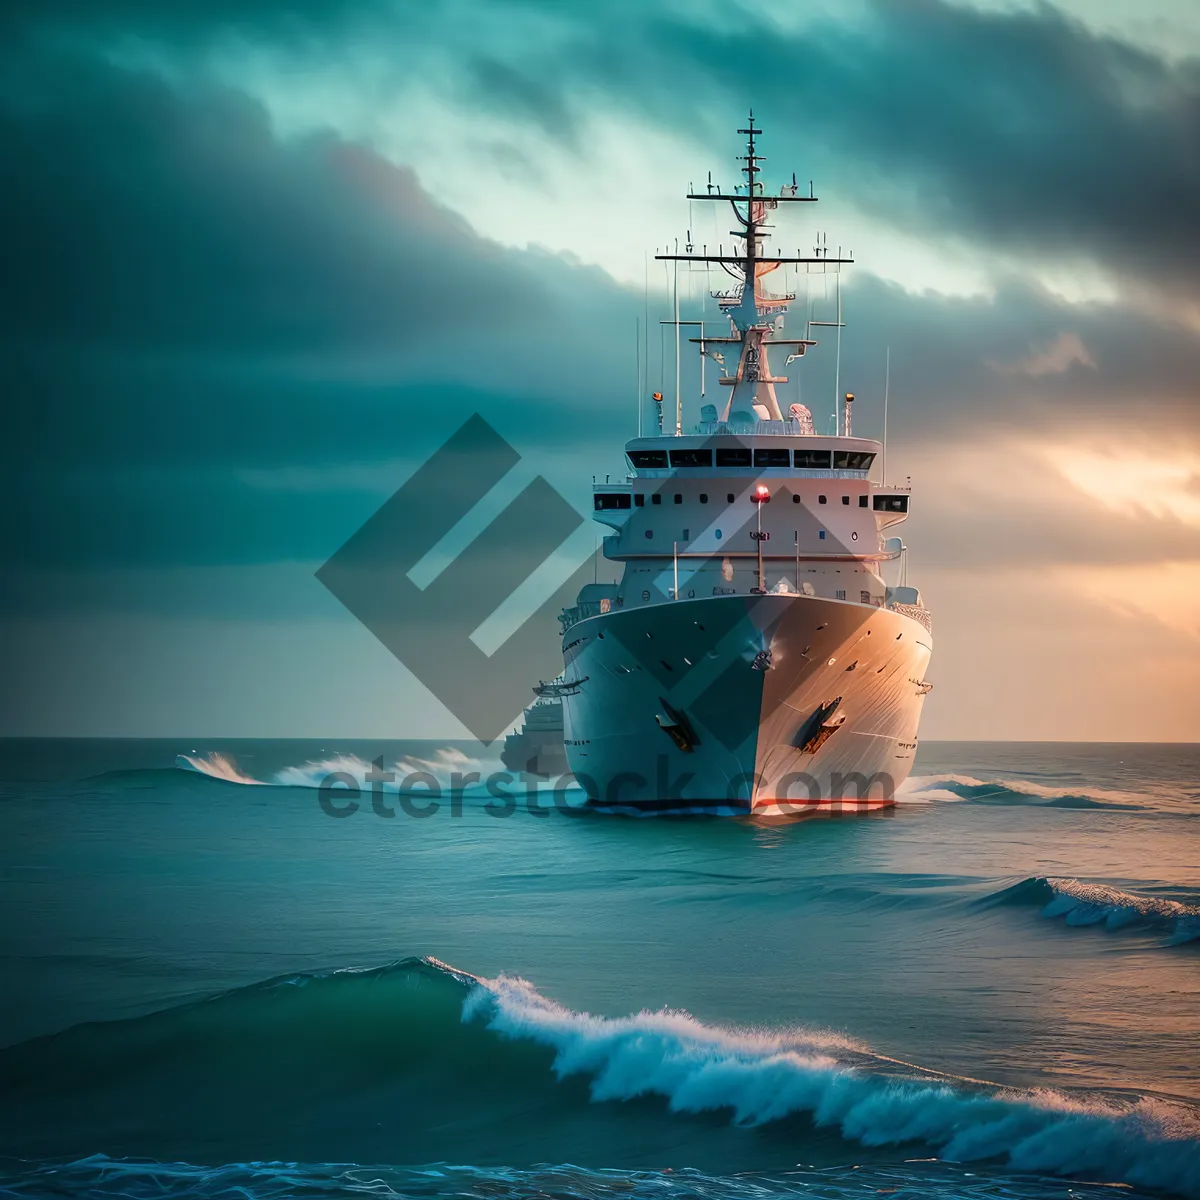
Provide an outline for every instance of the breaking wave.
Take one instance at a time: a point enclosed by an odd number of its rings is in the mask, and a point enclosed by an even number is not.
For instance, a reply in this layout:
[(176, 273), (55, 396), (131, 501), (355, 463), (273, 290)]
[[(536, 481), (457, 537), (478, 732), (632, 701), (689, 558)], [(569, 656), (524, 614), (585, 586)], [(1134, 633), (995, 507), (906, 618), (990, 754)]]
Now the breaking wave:
[(912, 776), (901, 790), (900, 800), (910, 802), (964, 802), (999, 805), (1021, 805), (1071, 809), (1100, 809), (1138, 811), (1152, 810), (1158, 807), (1153, 797), (1100, 788), (1078, 789), (1048, 787), (1029, 780), (1013, 779), (982, 780), (964, 775), (945, 774), (932, 776)]
[[(333, 776), (355, 781), (362, 790), (369, 790), (368, 776), (378, 769), (373, 763), (353, 754), (337, 754), (282, 768), (261, 779), (247, 774), (241, 770), (231, 756), (218, 752), (179, 754), (178, 767), (216, 780), (250, 786), (269, 786), (318, 789)], [(396, 778), (383, 780), (381, 785), (385, 791), (397, 791), (404, 779), (414, 779), (419, 776), (434, 780), (441, 791), (459, 790), (469, 795), (476, 791), (482, 794), (486, 791), (478, 780), (505, 769), (499, 761), (475, 758), (454, 747), (441, 747), (427, 757), (407, 755), (383, 764), (384, 771)]]
[(104, 1154), (186, 1159), (202, 1147), (206, 1161), (459, 1162), (468, 1141), (472, 1163), (514, 1166), (570, 1161), (596, 1166), (649, 1161), (726, 1172), (811, 1164), (896, 1162), (906, 1148), (926, 1148), (945, 1161), (1005, 1163), (1005, 1170), (1108, 1180), (1200, 1198), (1200, 1116), (1192, 1105), (1159, 1097), (1002, 1088), (887, 1058), (832, 1034), (804, 1030), (732, 1029), (706, 1025), (683, 1012), (661, 1009), (615, 1019), (574, 1010), (545, 997), (523, 978), (475, 977), (428, 958), (381, 967), (287, 976), (137, 1019), (81, 1026), (0, 1051), (0, 1140), (27, 1156)]
[(1128, 892), (1106, 884), (1089, 883), (1070, 878), (1030, 877), (987, 898), (984, 904), (1042, 904), (1042, 915), (1051, 918), (1063, 917), (1068, 926), (1102, 925), (1110, 930), (1134, 927), (1147, 928), (1163, 933), (1167, 944), (1174, 945), (1200, 940), (1200, 904)]

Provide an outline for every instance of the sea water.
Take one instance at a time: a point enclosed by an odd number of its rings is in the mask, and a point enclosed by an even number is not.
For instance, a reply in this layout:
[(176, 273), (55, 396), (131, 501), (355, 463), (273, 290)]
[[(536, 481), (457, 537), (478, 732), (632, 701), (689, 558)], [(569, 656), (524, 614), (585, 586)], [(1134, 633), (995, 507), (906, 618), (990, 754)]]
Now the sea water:
[(801, 1196), (1099, 1197), (1118, 1185), (1126, 1194), (1200, 1197), (1200, 748), (1179, 745), (926, 744), (894, 810), (872, 815), (798, 818), (629, 818), (577, 812), (578, 794), (496, 781), (501, 766), (468, 747), (417, 742), (43, 741), (0, 742), (0, 1188), (9, 1195), (278, 1197), (295, 1195), (752, 1197)]

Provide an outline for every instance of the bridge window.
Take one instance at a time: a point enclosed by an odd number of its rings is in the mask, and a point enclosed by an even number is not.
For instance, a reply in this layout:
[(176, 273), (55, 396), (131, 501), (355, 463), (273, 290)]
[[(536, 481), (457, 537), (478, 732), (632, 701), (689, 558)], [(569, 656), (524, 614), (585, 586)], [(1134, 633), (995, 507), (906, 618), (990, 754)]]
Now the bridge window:
[(865, 494), (859, 496), (859, 507), (864, 508), (868, 507), (868, 498)]
[(842, 501), (843, 505), (850, 505), (850, 497), (847, 495), (842, 495)]
[(665, 468), (667, 464), (667, 452), (663, 450), (638, 450), (628, 452), (628, 456), (633, 467), (638, 468)]
[(716, 453), (716, 465), (731, 467), (748, 467), (752, 465), (751, 450), (746, 447), (737, 447), (735, 448), (717, 448)]
[(818, 503), (822, 505), (827, 504), (827, 497), (824, 495), (818, 495)]
[(794, 464), (796, 468), (829, 469), (831, 465), (831, 452), (827, 450), (797, 449), (794, 453)]
[(631, 509), (631, 496), (627, 493), (596, 493), (594, 497), (594, 510)]
[(634, 502), (636, 507), (643, 507), (645, 502), (645, 498), (644, 494), (639, 493), (634, 495)]
[(754, 466), (759, 467), (790, 467), (790, 455), (789, 450), (785, 448), (776, 448), (754, 449)]
[(873, 496), (873, 507), (875, 511), (907, 513), (909, 499), (907, 495), (878, 495)]
[(671, 466), (689, 468), (712, 466), (712, 451), (708, 449), (672, 449), (670, 453)]
[(727, 493), (727, 503), (730, 504), (734, 503), (735, 497), (733, 493)]
[(676, 493), (674, 496), (674, 503), (677, 505), (681, 504), (683, 499), (682, 494)]
[(839, 600), (846, 600), (846, 591), (843, 589), (839, 589), (835, 591), (835, 598)]
[(841, 451), (834, 451), (834, 469), (843, 469), (862, 470), (869, 469), (876, 454), (867, 452)]
[(654, 505), (658, 505), (662, 503), (662, 498), (660, 493), (654, 493), (651, 498)]

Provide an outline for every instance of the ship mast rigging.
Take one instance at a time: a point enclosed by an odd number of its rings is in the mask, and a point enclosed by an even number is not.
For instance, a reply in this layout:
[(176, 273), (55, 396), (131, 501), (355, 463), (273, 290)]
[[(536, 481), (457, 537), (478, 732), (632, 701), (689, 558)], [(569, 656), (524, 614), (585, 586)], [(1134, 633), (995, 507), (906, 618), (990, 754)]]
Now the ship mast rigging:
[[(688, 191), (688, 201), (728, 201), (740, 227), (729, 232), (744, 244), (742, 253), (725, 255), (723, 245), (717, 254), (709, 254), (706, 245), (698, 255), (689, 241), (685, 254), (655, 254), (656, 259), (672, 263), (691, 262), (718, 265), (742, 285), (726, 293), (712, 293), (730, 320), (730, 336), (722, 337), (702, 336), (688, 340), (699, 344), (701, 355), (710, 353), (708, 346), (718, 344), (737, 345), (740, 349), (736, 369), (720, 377), (720, 383), (732, 389), (721, 420), (728, 422), (737, 402), (746, 401), (751, 411), (758, 411), (768, 419), (783, 420), (773, 386), (788, 379), (771, 375), (767, 347), (778, 345), (796, 347), (789, 361), (817, 343), (809, 339), (786, 339), (773, 336), (792, 296), (771, 296), (763, 290), (760, 278), (784, 264), (849, 264), (853, 257), (829, 257), (826, 248), (817, 245), (815, 256), (788, 256), (764, 254), (761, 243), (767, 228), (764, 217), (781, 203), (817, 201), (810, 182), (810, 194), (799, 196), (794, 173), (791, 184), (782, 187), (778, 196), (767, 196), (758, 177), (766, 157), (757, 153), (756, 137), (763, 131), (756, 127), (751, 109), (747, 127), (737, 131), (747, 137), (747, 153), (739, 158), (747, 182), (728, 194), (714, 189), (710, 173), (706, 192)], [(676, 376), (676, 434), (683, 432), (677, 365)], [(676, 281), (674, 322), (678, 340), (679, 320)]]

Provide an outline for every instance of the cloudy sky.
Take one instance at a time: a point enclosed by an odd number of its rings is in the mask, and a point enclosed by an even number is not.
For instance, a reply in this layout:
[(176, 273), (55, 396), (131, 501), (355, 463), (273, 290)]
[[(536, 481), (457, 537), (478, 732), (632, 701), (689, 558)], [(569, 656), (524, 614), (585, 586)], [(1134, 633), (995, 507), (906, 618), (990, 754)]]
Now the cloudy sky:
[[(636, 323), (650, 314), (649, 382), (662, 381), (657, 320), (668, 315), (667, 276), (646, 255), (678, 238), (728, 242), (728, 220), (682, 199), (690, 183), (734, 182), (738, 127), (753, 104), (772, 183), (812, 179), (823, 202), (780, 217), (783, 244), (808, 248), (819, 232), (857, 257), (845, 276), (841, 385), (858, 393), (857, 432), (880, 433), (885, 353), (892, 355), (888, 475), (914, 484), (910, 573), (933, 610), (937, 642), (924, 738), (1190, 740), (1200, 735), (1200, 11), (1190, 0), (1072, 0), (1070, 4), (903, 0), (757, 4), (735, 0), (424, 0), (9, 0), (0, 13), (0, 255), (2, 640), (7, 688), (1, 733), (158, 736), (452, 736), (462, 730), (312, 574), (471, 413), (480, 412), (522, 455), (517, 484), (539, 474), (586, 512), (591, 476), (622, 470), (621, 443), (636, 430)], [(833, 353), (819, 346), (795, 383), (821, 423), (833, 409)], [(830, 277), (789, 279), (818, 318), (831, 315)], [(587, 528), (555, 556), (561, 581), (594, 545)], [(682, 279), (683, 308), (700, 313), (705, 280)]]

